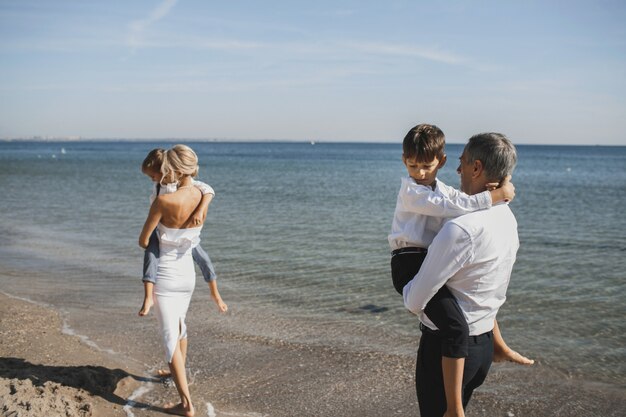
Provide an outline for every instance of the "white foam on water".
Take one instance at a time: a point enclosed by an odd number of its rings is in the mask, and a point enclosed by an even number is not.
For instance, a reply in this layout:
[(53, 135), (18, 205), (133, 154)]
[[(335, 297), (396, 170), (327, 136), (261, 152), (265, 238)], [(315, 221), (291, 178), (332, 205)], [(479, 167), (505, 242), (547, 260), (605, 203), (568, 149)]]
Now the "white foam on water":
[(208, 402), (206, 403), (207, 407), (207, 416), (210, 417), (216, 417), (215, 409), (214, 408), (210, 402)]
[(26, 302), (42, 307), (50, 309), (54, 309), (55, 308), (51, 305), (44, 302), (40, 302), (36, 301), (23, 297), (17, 296), (1, 291), (0, 290), (0, 294), (1, 294), (9, 298), (10, 298)]
[(132, 412), (131, 408), (135, 407), (137, 403), (135, 400), (139, 398), (143, 395), (152, 390), (152, 388), (145, 385), (142, 385), (133, 392), (126, 401), (126, 405), (122, 408), (128, 417), (134, 417), (134, 413)]
[(108, 349), (102, 348), (86, 336), (79, 334), (73, 329), (71, 327), (68, 322), (68, 313), (62, 310), (58, 310), (55, 306), (44, 302), (35, 301), (24, 297), (17, 296), (0, 291), (0, 293), (10, 298), (30, 303), (42, 307), (58, 311), (62, 319), (62, 326), (61, 330), (62, 334), (76, 337), (80, 339), (84, 344), (97, 350), (103, 352), (110, 354), (117, 355), (118, 352)]
[(102, 348), (93, 341), (88, 337), (84, 335), (79, 334), (69, 325), (67, 316), (68, 316), (67, 312), (61, 310), (62, 321), (63, 319), (62, 329), (62, 333), (70, 336), (74, 336), (80, 338), (81, 342), (90, 347), (98, 351), (114, 355), (120, 354), (114, 350)]
[[(266, 415), (254, 412), (250, 413), (230, 412), (224, 411), (220, 411), (219, 414), (221, 416), (244, 417), (267, 417)], [(207, 417), (217, 417), (217, 411), (210, 402), (206, 402), (207, 410)]]

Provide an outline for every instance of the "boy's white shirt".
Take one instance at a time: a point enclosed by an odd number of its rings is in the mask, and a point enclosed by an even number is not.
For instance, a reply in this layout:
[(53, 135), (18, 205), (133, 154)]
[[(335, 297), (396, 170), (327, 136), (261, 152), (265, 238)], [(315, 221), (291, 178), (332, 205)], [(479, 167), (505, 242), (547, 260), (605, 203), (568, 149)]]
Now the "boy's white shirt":
[[(201, 191), (202, 195), (210, 194), (215, 195), (213, 188), (204, 182), (198, 181), (192, 179), (192, 185), (196, 187)], [(168, 194), (175, 192), (178, 188), (178, 183), (171, 183), (169, 184), (161, 185), (159, 195), (163, 195)], [(150, 197), (150, 204), (152, 204), (156, 198), (157, 194), (157, 184), (155, 181), (153, 188), (152, 193)]]
[(428, 248), (447, 220), (482, 209), (490, 208), (492, 204), (491, 195), (488, 191), (470, 196), (448, 185), (437, 179), (435, 189), (428, 186), (417, 184), (410, 176), (402, 178), (402, 183), (398, 195), (391, 233), (387, 237), (392, 251), (405, 247), (415, 247)]

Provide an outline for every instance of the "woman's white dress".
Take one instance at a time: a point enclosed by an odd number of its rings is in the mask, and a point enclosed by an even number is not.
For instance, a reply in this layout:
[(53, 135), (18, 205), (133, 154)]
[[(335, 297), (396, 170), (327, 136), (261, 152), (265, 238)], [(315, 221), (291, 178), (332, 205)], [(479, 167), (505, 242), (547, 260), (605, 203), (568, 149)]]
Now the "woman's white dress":
[(177, 341), (187, 337), (185, 319), (195, 285), (196, 277), (192, 256), (192, 249), (199, 244), (201, 227), (182, 229), (173, 229), (158, 223), (157, 233), (160, 243), (160, 253), (156, 280), (154, 288), (155, 310), (161, 329), (168, 363), (171, 363)]

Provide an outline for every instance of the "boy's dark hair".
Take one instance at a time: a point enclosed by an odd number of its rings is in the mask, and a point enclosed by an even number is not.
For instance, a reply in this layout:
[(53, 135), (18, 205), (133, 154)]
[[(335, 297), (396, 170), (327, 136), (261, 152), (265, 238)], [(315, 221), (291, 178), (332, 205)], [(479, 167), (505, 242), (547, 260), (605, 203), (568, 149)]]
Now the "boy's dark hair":
[(144, 172), (148, 170), (155, 171), (160, 171), (163, 162), (163, 158), (165, 150), (161, 148), (157, 148), (150, 151), (144, 160), (141, 167), (142, 171)]
[(440, 160), (444, 157), (445, 151), (445, 135), (437, 126), (428, 124), (419, 124), (411, 129), (404, 138), (403, 143), (403, 154), (406, 159), (415, 159), (419, 162), (430, 162), (436, 157)]

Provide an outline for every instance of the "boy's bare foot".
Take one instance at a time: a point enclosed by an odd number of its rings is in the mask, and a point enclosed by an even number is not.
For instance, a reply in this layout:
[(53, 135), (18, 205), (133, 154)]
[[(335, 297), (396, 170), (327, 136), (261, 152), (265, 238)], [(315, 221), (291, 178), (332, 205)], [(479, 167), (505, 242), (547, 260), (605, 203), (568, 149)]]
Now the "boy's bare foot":
[(511, 349), (508, 349), (504, 351), (494, 351), (494, 355), (493, 360), (495, 362), (511, 362), (523, 365), (530, 365), (534, 364), (534, 360), (530, 359)]
[(153, 300), (144, 300), (144, 302), (141, 309), (138, 314), (138, 315), (142, 317), (148, 314), (150, 310), (153, 305)]
[(160, 369), (156, 371), (156, 375), (162, 378), (169, 378), (172, 376), (170, 370)]
[(220, 299), (217, 303), (218, 310), (222, 313), (224, 313), (228, 311), (228, 307), (226, 303), (225, 303), (221, 300)]
[(187, 408), (181, 403), (177, 404), (171, 403), (167, 403), (164, 407), (166, 412), (170, 414), (179, 415), (187, 417), (192, 417), (195, 415), (195, 411), (191, 403)]

